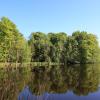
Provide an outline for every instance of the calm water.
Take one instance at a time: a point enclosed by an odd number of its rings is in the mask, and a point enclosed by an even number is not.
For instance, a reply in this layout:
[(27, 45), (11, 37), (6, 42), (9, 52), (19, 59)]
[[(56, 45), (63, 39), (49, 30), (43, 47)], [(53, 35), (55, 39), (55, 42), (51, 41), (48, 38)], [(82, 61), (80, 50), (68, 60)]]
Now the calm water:
[(51, 68), (45, 69), (44, 67), (36, 68), (35, 68), (31, 71), (26, 70), (28, 69), (21, 69), (21, 68), (15, 71), (7, 70), (0, 70), (0, 100), (100, 100), (100, 65), (80, 65), (82, 66), (77, 65), (75, 66), (52, 66)]

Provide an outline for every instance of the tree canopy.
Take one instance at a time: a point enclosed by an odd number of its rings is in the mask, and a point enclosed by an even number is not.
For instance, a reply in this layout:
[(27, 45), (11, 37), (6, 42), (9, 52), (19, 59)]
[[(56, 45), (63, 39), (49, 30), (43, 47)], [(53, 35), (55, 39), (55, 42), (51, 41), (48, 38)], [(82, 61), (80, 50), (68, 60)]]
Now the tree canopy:
[(1, 18), (0, 25), (0, 62), (21, 62), (25, 61), (25, 56), (27, 56), (27, 55), (26, 51), (30, 51), (28, 50), (26, 50), (28, 45), (27, 42), (23, 36), (18, 30), (15, 24), (7, 18), (6, 17), (2, 17), (4, 18)]
[(0, 62), (39, 62), (48, 62), (65, 63), (63, 64), (72, 63), (95, 63), (100, 61), (100, 50), (97, 38), (94, 34), (83, 31), (82, 32), (78, 31), (72, 33), (72, 36), (68, 36), (67, 34), (63, 32), (55, 33), (52, 32), (47, 34), (40, 32), (32, 32), (30, 36), (29, 40), (26, 40), (20, 31), (18, 30), (16, 25), (10, 20), (6, 17), (2, 17), (0, 21)]

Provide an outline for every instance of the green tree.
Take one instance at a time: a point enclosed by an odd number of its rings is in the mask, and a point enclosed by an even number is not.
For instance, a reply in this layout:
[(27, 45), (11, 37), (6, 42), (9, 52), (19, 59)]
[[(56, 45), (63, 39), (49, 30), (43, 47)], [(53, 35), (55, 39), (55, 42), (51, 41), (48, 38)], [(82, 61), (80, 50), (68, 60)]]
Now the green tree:
[(26, 45), (26, 41), (22, 35), (18, 30), (15, 24), (7, 18), (6, 17), (2, 17), (0, 23), (0, 59), (1, 57), (0, 61), (3, 62), (22, 62), (24, 58), (25, 53), (26, 55), (25, 49)]
[(32, 63), (34, 61), (35, 62), (39, 62), (48, 61), (49, 59), (48, 53), (49, 49), (49, 45), (47, 36), (43, 33), (41, 32), (34, 32), (36, 33), (32, 33), (29, 40), (29, 44), (31, 48), (31, 55), (32, 55), (31, 59)]
[(78, 51), (80, 56), (76, 56), (79, 57), (80, 61), (80, 63), (93, 63), (98, 62), (99, 55), (98, 50), (99, 52), (99, 47), (97, 39), (95, 35), (87, 33), (87, 32), (82, 31), (82, 32), (77, 31), (75, 32), (74, 32), (72, 36), (74, 37), (78, 44)]
[(66, 33), (61, 32), (59, 33), (48, 33), (48, 37), (51, 45), (50, 51), (50, 55), (51, 61), (56, 62), (58, 62), (59, 63), (64, 61), (64, 49), (65, 51), (64, 45), (67, 39), (67, 37)]

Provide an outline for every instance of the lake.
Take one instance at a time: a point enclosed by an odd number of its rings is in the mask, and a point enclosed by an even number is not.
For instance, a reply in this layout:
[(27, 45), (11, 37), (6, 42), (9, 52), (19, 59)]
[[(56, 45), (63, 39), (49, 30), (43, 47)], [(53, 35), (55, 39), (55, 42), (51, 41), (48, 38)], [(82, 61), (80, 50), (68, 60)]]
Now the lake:
[(51, 67), (45, 66), (45, 67), (43, 66), (39, 67), (39, 66), (32, 68), (34, 69), (29, 70), (26, 68), (20, 68), (16, 70), (6, 69), (7, 70), (1, 69), (0, 70), (0, 100), (100, 100), (100, 64), (89, 64), (87, 65), (77, 65), (71, 66), (73, 65), (67, 66), (49, 66)]

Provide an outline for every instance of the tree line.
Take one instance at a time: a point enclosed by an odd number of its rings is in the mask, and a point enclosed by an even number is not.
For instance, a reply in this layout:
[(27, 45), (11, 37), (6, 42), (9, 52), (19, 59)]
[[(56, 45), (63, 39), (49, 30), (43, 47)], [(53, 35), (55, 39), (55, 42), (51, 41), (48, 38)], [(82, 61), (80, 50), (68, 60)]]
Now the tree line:
[(17, 28), (15, 24), (9, 19), (6, 17), (2, 17), (0, 21), (0, 62), (20, 62), (18, 63), (27, 62), (48, 62), (65, 63), (63, 64), (72, 63), (70, 64), (79, 63), (95, 63), (100, 61), (100, 51), (99, 44), (97, 38), (94, 34), (86, 32), (87, 31), (79, 31), (73, 32), (71, 36), (69, 36), (64, 32), (54, 33), (52, 32), (47, 34), (40, 32), (32, 32), (28, 40), (27, 41)]

